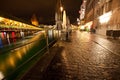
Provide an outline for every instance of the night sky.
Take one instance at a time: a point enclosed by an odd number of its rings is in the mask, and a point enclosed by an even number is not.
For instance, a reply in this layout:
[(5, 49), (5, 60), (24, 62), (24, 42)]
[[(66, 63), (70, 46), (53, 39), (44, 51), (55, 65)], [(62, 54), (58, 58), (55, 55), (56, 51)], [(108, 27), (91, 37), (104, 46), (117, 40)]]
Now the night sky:
[[(4, 12), (17, 17), (25, 20), (30, 22), (31, 18), (33, 14), (36, 14), (37, 19), (38, 19), (40, 24), (54, 24), (55, 22), (55, 9), (57, 1), (58, 0), (0, 0), (0, 11)], [(66, 12), (70, 19), (71, 23), (74, 23), (76, 20), (78, 16), (79, 18), (79, 11), (82, 0), (62, 0), (62, 3)]]

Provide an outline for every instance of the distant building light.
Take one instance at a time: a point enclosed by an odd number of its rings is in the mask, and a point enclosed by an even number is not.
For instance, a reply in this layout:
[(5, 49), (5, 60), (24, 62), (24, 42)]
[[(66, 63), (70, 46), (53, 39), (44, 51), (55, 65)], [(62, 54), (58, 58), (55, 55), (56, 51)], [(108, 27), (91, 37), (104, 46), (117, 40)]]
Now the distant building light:
[(102, 23), (106, 23), (110, 20), (112, 13), (112, 11), (111, 11), (107, 13), (106, 13), (99, 17), (99, 22)]
[(86, 0), (83, 1), (86, 2)]
[(61, 5), (60, 9), (62, 13), (63, 10), (63, 7)]
[(86, 24), (85, 26), (90, 30), (93, 24), (93, 21), (91, 21), (87, 23)]
[(81, 26), (80, 29), (83, 30), (85, 29), (85, 26)]
[(77, 19), (78, 23), (80, 20), (78, 17)]
[(0, 17), (0, 21), (1, 21), (5, 18), (2, 17)]

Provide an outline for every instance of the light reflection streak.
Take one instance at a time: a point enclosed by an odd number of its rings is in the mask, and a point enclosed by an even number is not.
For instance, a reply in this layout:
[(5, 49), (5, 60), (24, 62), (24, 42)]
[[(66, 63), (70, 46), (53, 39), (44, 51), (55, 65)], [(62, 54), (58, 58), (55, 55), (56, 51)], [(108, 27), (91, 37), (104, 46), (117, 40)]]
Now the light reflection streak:
[(9, 46), (11, 43), (10, 44), (10, 39), (8, 37), (7, 39)]
[(15, 67), (15, 63), (16, 63), (15, 57), (11, 56), (7, 59), (7, 64), (12, 67)]
[(19, 52), (21, 51), (17, 51), (16, 54), (16, 58), (17, 56), (20, 60), (21, 59), (23, 55)]
[(59, 30), (53, 30), (54, 37), (60, 37), (61, 35), (61, 31)]
[(0, 70), (1, 72), (5, 72), (6, 71), (6, 67), (4, 62), (0, 62)]
[(52, 39), (53, 37), (53, 31), (51, 30), (49, 30), (48, 33), (49, 38)]
[(105, 60), (107, 57), (108, 53), (106, 53), (103, 51), (103, 47), (102, 49), (101, 46), (97, 44), (95, 44), (94, 43), (93, 48), (91, 47), (93, 51), (95, 51), (93, 53), (94, 57), (93, 55), (92, 58), (95, 64), (96, 63), (101, 64), (105, 62)]
[[(9, 69), (13, 69), (13, 70), (17, 67), (18, 67), (17, 63), (22, 60), (22, 59), (27, 53), (36, 43), (32, 43), (28, 44), (22, 47), (18, 48), (17, 48), (13, 50), (8, 53), (5, 54), (3, 59), (1, 54), (0, 59), (0, 70), (2, 74), (3, 72), (6, 76), (7, 73), (8, 75), (10, 71), (9, 70)], [(40, 38), (41, 34), (39, 34), (37, 35), (26, 42), (37, 41), (35, 40), (40, 40)], [(4, 76), (2, 78), (0, 75), (0, 79), (2, 79)]]
[(2, 80), (4, 77), (3, 73), (0, 71), (0, 80)]

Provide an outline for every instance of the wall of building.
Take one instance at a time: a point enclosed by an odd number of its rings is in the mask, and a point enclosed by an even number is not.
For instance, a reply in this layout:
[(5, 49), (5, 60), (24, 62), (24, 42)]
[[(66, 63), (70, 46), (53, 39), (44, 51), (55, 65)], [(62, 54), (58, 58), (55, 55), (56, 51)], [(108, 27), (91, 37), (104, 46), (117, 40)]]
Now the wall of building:
[(106, 30), (111, 29), (113, 30), (116, 29), (114, 30), (119, 29), (120, 31), (120, 16), (119, 18), (120, 14), (119, 15), (120, 11), (120, 0), (87, 0), (86, 11), (85, 16), (86, 14), (85, 19), (86, 23), (91, 22), (89, 21), (93, 21), (93, 23), (92, 27), (96, 29), (96, 32), (97, 34), (106, 35)]

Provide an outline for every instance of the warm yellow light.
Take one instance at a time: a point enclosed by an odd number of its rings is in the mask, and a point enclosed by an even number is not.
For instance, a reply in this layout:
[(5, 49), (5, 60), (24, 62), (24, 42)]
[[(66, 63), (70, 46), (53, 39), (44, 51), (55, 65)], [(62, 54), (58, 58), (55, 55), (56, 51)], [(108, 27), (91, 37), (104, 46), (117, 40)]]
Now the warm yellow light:
[(4, 24), (0, 24), (4, 26), (1, 27), (6, 28), (17, 28), (20, 29), (18, 28), (25, 29), (31, 29), (42, 30), (40, 28), (36, 28), (35, 26), (28, 25), (28, 24), (17, 21), (9, 19), (2, 17), (0, 17), (0, 21), (4, 21)]
[(80, 29), (83, 30), (85, 29), (85, 26), (81, 26)]
[(1, 21), (5, 18), (2, 17), (0, 17), (0, 21)]
[(22, 23), (20, 21), (20, 26), (22, 26)]
[(92, 25), (93, 23), (93, 21), (89, 21), (91, 22), (86, 23), (86, 26)]
[(16, 25), (19, 25), (20, 23), (21, 22), (14, 21), (15, 26)]
[(0, 73), (0, 80), (2, 80), (4, 77), (3, 73), (1, 71)]
[(12, 21), (14, 20), (9, 20), (10, 23), (14, 22)]
[(62, 13), (63, 10), (63, 7), (61, 5), (60, 9)]
[(88, 29), (91, 29), (93, 22), (94, 21), (91, 21), (87, 23), (86, 23), (85, 27), (86, 25)]
[(99, 17), (99, 22), (102, 23), (107, 23), (110, 19), (112, 14), (111, 10), (110, 12), (106, 13)]

